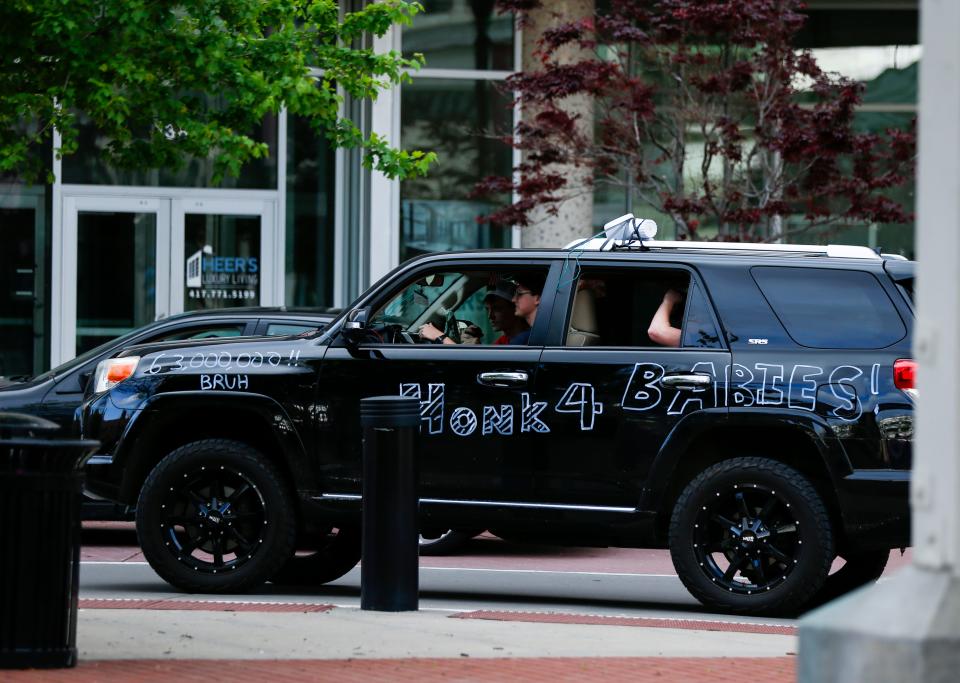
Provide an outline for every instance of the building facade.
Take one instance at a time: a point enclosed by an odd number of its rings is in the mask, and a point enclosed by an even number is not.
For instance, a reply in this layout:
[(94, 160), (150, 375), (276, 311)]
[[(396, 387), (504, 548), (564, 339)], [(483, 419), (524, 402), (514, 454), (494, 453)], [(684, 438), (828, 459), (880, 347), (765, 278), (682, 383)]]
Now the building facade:
[[(239, 176), (213, 186), (211, 164), (197, 159), (179, 171), (120, 172), (103, 164), (99, 152), (106, 143), (90, 125), (82, 128), (78, 153), (60, 160), (48, 150), (54, 184), (33, 187), (0, 177), (0, 376), (30, 375), (55, 366), (130, 329), (176, 312), (240, 305), (345, 306), (368, 285), (410, 256), (428, 252), (476, 247), (522, 246), (521, 230), (477, 224), (476, 219), (494, 206), (470, 197), (474, 182), (487, 175), (507, 175), (518, 160), (516, 153), (490, 133), (512, 129), (519, 115), (501, 83), (524, 64), (524, 41), (532, 42), (509, 16), (497, 14), (492, 0), (423, 0), (426, 11), (409, 26), (377, 40), (375, 48), (424, 53), (426, 65), (409, 84), (383, 94), (375, 103), (346, 103), (348, 115), (402, 147), (436, 150), (440, 160), (429, 177), (399, 183), (362, 169), (357, 152), (330, 149), (304, 122), (284, 113), (264, 121), (256, 135), (270, 146), (270, 155), (247, 166)], [(916, 69), (919, 56), (916, 0), (812, 0), (801, 45), (813, 48), (822, 66), (865, 82), (867, 92), (857, 123), (866, 130), (909, 126), (916, 113)], [(912, 226), (858, 226), (830, 236), (832, 241), (879, 246), (912, 256)], [(628, 211), (649, 216), (652, 211), (629, 196), (598, 192), (592, 199), (592, 219), (577, 229), (586, 236), (612, 217)], [(576, 0), (575, 5), (583, 12), (593, 3)], [(911, 187), (901, 199), (912, 206)]]

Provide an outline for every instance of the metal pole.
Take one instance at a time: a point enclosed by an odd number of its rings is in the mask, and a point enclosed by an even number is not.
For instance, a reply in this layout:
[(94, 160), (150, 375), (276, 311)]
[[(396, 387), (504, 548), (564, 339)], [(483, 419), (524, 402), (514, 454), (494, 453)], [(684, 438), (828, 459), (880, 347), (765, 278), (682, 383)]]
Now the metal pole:
[(920, 71), (917, 255), (917, 318), (914, 333), (914, 355), (919, 365), (913, 472), (911, 485), (913, 564), (886, 581), (825, 606), (800, 622), (799, 681), (849, 683), (856, 681), (942, 683), (955, 681), (960, 667), (960, 499), (960, 385), (957, 378), (960, 371), (960, 232), (960, 44), (960, 4), (954, 0), (924, 0), (921, 9), (922, 61)]
[(381, 611), (414, 611), (418, 609), (418, 579), (419, 559), (417, 465), (415, 441), (420, 422), (420, 403), (418, 399), (395, 396), (382, 396), (361, 399), (361, 425), (363, 430), (362, 543), (361, 579), (361, 609)]

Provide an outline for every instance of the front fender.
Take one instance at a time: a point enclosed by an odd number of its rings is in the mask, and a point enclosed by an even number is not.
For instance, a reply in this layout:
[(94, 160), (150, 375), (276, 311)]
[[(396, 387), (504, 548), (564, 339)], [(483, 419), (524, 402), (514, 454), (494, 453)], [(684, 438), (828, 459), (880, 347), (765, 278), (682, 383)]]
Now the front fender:
[(288, 473), (292, 482), (299, 487), (313, 487), (315, 475), (308, 466), (307, 448), (293, 421), (283, 406), (274, 399), (264, 394), (209, 391), (181, 391), (156, 394), (148, 398), (131, 417), (114, 457), (116, 465), (122, 468), (121, 495), (126, 498), (135, 497), (144, 478), (155, 463), (174, 447), (193, 441), (212, 437), (241, 438), (276, 455), (277, 464)]

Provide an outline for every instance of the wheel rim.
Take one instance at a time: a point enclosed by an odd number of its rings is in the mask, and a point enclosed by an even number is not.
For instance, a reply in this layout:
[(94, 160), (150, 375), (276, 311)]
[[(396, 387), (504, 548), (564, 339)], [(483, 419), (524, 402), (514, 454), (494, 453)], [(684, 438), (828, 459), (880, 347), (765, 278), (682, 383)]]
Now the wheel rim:
[(427, 537), (421, 534), (419, 536), (419, 546), (430, 546), (446, 539), (452, 534), (455, 533), (454, 530), (448, 530), (435, 537)]
[(789, 502), (774, 489), (759, 484), (734, 484), (729, 487), (716, 490), (702, 502), (695, 519), (693, 549), (700, 567), (714, 584), (730, 592), (748, 595), (769, 590), (784, 582), (799, 562), (802, 544), (798, 520)]
[(227, 467), (204, 467), (184, 475), (178, 486), (169, 487), (161, 504), (160, 515), (160, 527), (166, 548), (181, 563), (201, 573), (215, 574), (240, 568), (252, 558), (262, 543), (267, 522), (265, 502), (256, 484), (244, 473)]

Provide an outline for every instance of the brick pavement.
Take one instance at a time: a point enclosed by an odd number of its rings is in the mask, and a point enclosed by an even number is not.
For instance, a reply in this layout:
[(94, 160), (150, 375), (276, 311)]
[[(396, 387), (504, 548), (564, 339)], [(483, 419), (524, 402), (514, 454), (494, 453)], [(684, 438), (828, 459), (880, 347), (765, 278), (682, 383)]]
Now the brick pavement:
[(637, 683), (672, 681), (687, 683), (741, 683), (744, 679), (768, 683), (787, 683), (795, 680), (795, 658), (636, 658), (605, 658), (400, 659), (292, 660), (137, 660), (81, 661), (77, 668), (64, 670), (3, 671), (4, 683), (80, 683), (103, 682), (146, 683), (176, 681), (180, 683), (208, 683), (219, 680), (268, 680), (272, 683), (324, 681), (347, 683), (354, 681), (387, 681), (399, 683), (473, 683), (521, 681), (535, 683), (622, 681)]

